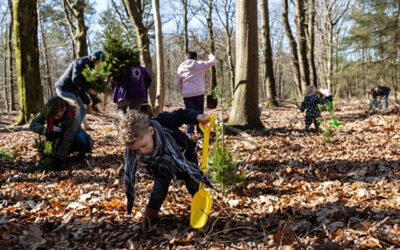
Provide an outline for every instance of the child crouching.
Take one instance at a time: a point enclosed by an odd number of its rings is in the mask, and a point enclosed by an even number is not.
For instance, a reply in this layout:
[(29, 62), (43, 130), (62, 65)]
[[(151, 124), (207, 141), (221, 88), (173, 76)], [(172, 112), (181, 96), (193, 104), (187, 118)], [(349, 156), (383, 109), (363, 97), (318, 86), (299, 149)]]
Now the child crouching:
[(30, 130), (46, 136), (47, 141), (55, 142), (56, 140), (61, 139), (56, 150), (55, 159), (55, 167), (59, 167), (63, 165), (65, 159), (70, 152), (79, 152), (78, 158), (83, 159), (86, 153), (91, 152), (92, 146), (92, 142), (89, 135), (81, 129), (81, 127), (77, 119), (79, 112), (78, 106), (71, 100), (66, 98), (62, 98), (57, 96), (49, 99), (41, 111), (32, 121), (30, 125)]
[(146, 230), (158, 221), (158, 214), (163, 202), (166, 197), (171, 180), (176, 179), (184, 180), (189, 193), (193, 196), (198, 190), (200, 181), (211, 187), (212, 186), (198, 166), (197, 161), (197, 155), (195, 151), (195, 143), (188, 138), (179, 128), (183, 123), (188, 124), (193, 124), (199, 122), (206, 124), (205, 116), (197, 111), (180, 109), (171, 113), (164, 112), (160, 114), (155, 118), (151, 119), (146, 115), (135, 110), (132, 110), (125, 115), (121, 121), (119, 129), (119, 133), (122, 140), (126, 146), (124, 164), (124, 172), (127, 200), (127, 212), (131, 213), (133, 206), (134, 196), (135, 174), (138, 166), (144, 166), (149, 173), (154, 179), (153, 188), (142, 219), (142, 229)]
[(309, 87), (308, 85), (308, 92), (307, 97), (306, 95), (303, 102), (302, 102), (300, 110), (303, 112), (306, 110), (305, 123), (305, 132), (309, 133), (309, 128), (312, 122), (314, 122), (315, 127), (315, 131), (318, 132), (319, 130), (319, 123), (320, 125), (319, 118), (321, 117), (321, 113), (318, 107), (318, 104), (324, 104), (325, 102), (326, 101), (320, 98), (316, 95), (316, 88), (314, 85), (310, 85)]

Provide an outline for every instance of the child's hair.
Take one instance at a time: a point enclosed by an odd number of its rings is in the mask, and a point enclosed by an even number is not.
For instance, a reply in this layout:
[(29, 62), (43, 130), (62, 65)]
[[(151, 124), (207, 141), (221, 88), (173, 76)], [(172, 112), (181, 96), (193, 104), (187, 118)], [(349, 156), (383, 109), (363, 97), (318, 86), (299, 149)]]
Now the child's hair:
[(148, 132), (150, 124), (148, 115), (141, 113), (136, 110), (130, 110), (123, 118), (120, 123), (119, 126), (119, 135), (121, 140), (125, 145), (129, 145), (134, 143), (136, 140), (141, 138)]
[(313, 85), (309, 85), (307, 89), (308, 89), (308, 94), (312, 94), (316, 89), (317, 88)]
[(186, 55), (187, 59), (191, 59), (196, 60), (197, 58), (197, 53), (194, 51), (189, 51), (185, 53), (187, 54)]
[(62, 111), (66, 105), (66, 103), (64, 99), (60, 97), (57, 96), (49, 98), (42, 110), (42, 114), (46, 117), (55, 115)]

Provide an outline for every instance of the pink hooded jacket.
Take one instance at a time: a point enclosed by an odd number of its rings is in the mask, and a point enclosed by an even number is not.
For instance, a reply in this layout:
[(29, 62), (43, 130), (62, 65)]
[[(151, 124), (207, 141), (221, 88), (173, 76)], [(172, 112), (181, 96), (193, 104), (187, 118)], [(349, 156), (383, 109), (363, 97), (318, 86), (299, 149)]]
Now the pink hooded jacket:
[(198, 61), (191, 59), (189, 59), (180, 64), (177, 71), (177, 80), (178, 88), (182, 94), (183, 97), (190, 97), (197, 96), (205, 94), (205, 81), (204, 79), (205, 75), (205, 71), (215, 65), (216, 60), (214, 55), (211, 54), (208, 56), (209, 60), (207, 61)]

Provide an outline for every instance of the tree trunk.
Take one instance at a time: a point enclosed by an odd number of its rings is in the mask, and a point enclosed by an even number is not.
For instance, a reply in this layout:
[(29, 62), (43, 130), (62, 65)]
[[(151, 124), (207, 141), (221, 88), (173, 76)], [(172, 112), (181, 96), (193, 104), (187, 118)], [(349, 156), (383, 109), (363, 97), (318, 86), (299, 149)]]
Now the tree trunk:
[(260, 117), (258, 106), (258, 40), (257, 7), (257, 0), (250, 0), (244, 1), (240, 0), (236, 0), (236, 66), (235, 77), (236, 79), (233, 104), (229, 119), (229, 124), (246, 128), (263, 127)]
[(39, 54), (37, 34), (38, 21), (37, 16), (36, 0), (14, 0), (13, 4), (14, 32), (14, 45), (16, 58), (18, 91), (19, 97), (19, 115), (17, 121), (18, 124), (24, 124), (30, 121), (33, 116), (40, 111), (40, 109), (43, 105), (43, 94), (42, 87), (40, 83), (39, 58)]
[(163, 44), (161, 19), (159, 7), (159, 0), (152, 0), (153, 12), (154, 17), (155, 21), (156, 45), (156, 49), (157, 71), (157, 93), (155, 102), (155, 106), (153, 112), (155, 115), (163, 111), (165, 92), (165, 78), (164, 63)]
[(302, 88), (300, 76), (299, 62), (298, 59), (297, 44), (292, 33), (288, 18), (288, 0), (283, 0), (282, 20), (284, 25), (285, 31), (288, 39), (291, 52), (292, 64), (293, 66), (294, 78), (299, 96), (302, 96), (303, 92), (302, 93)]
[(16, 107), (14, 91), (15, 88), (14, 83), (14, 74), (13, 61), (14, 63), (13, 56), (13, 38), (12, 40), (13, 34), (14, 24), (13, 15), (13, 11), (12, 0), (8, 0), (11, 18), (10, 19), (10, 24), (8, 34), (8, 44), (7, 48), (8, 52), (9, 68), (9, 75), (8, 73), (9, 79), (10, 103), (12, 111), (16, 110)]
[(42, 50), (45, 69), (45, 78), (47, 99), (53, 96), (52, 82), (51, 77), (49, 64), (47, 50), (47, 45), (46, 38), (43, 21), (41, 18), (40, 11), (40, 5), (38, 1), (38, 20), (40, 27), (41, 36), (42, 40)]
[[(207, 108), (212, 109), (216, 108), (218, 103), (218, 100), (213, 96), (213, 92), (217, 85), (216, 73), (216, 69), (214, 65), (210, 70), (210, 95), (207, 96)], [(215, 55), (215, 44), (213, 31), (212, 14), (213, 4), (213, 0), (208, 0), (208, 14), (207, 21), (208, 35), (210, 43), (210, 50), (213, 55)]]
[(308, 48), (308, 57), (310, 69), (310, 84), (315, 85), (317, 88), (318, 84), (317, 72), (315, 64), (315, 57), (314, 53), (315, 47), (315, 17), (316, 13), (315, 6), (315, 0), (311, 0), (310, 5), (309, 13), (308, 34), (307, 38)]
[(76, 46), (77, 52), (76, 50), (77, 56), (78, 58), (89, 55), (88, 54), (88, 48), (86, 38), (87, 40), (87, 29), (88, 29), (85, 23), (84, 13), (86, 5), (85, 0), (77, 0), (74, 2), (69, 1), (71, 0), (67, 0), (67, 3), (71, 9), (74, 16), (77, 22), (77, 25), (75, 33)]
[(188, 31), (188, 21), (187, 14), (188, 16), (187, 4), (187, 0), (181, 0), (183, 5), (183, 16), (184, 34), (184, 49), (185, 53), (188, 52), (189, 48)]
[(273, 106), (278, 106), (277, 98), (274, 73), (273, 68), (272, 47), (270, 37), (269, 12), (268, 4), (268, 0), (260, 0), (260, 7), (261, 23), (262, 27), (261, 29), (262, 41), (262, 46), (265, 59), (264, 61), (265, 73), (265, 82), (267, 99), (268, 105)]
[[(145, 27), (142, 17), (143, 15), (144, 9), (142, 9), (142, 1), (134, 0), (136, 1), (130, 0), (123, 0), (124, 5), (135, 30), (138, 48), (140, 49), (140, 56), (141, 64), (144, 65), (151, 75), (153, 76), (152, 61), (150, 51), (150, 41), (148, 37), (148, 31), (149, 27)], [(154, 110), (155, 105), (156, 91), (157, 87), (154, 83), (150, 85), (149, 94), (149, 102)]]
[(4, 99), (4, 104), (7, 111), (10, 111), (10, 108), (8, 94), (8, 81), (7, 70), (8, 72), (7, 65), (7, 52), (6, 48), (8, 41), (7, 42), (8, 37), (7, 35), (4, 39), (4, 43), (3, 60), (3, 67), (4, 83), (3, 87)]
[(309, 69), (307, 55), (307, 44), (305, 22), (305, 17), (304, 0), (296, 0), (296, 28), (298, 44), (298, 54), (299, 62), (300, 76), (302, 88), (303, 95), (307, 95), (307, 88), (310, 84)]

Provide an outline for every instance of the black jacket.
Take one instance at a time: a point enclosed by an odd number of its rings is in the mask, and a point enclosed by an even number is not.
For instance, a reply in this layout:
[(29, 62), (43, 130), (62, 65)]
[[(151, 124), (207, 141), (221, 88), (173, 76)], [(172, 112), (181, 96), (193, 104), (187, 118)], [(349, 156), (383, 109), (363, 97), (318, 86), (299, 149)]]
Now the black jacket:
[[(192, 124), (197, 123), (197, 115), (201, 113), (190, 109), (186, 110), (180, 109), (173, 112), (164, 112), (160, 114), (154, 119), (158, 122), (164, 127), (168, 129), (172, 132), (172, 136), (185, 154), (186, 159), (189, 161), (197, 164), (197, 155), (195, 151), (195, 142), (190, 139), (178, 128), (184, 124)], [(134, 152), (127, 147), (125, 152), (124, 173), (124, 177), (126, 190), (127, 200), (127, 207), (128, 213), (132, 213), (131, 212), (133, 206), (134, 194), (135, 176), (137, 168), (137, 164), (136, 161), (132, 161), (132, 158), (134, 158)], [(148, 171), (153, 174), (157, 172), (156, 170)], [(151, 168), (156, 168), (155, 163), (154, 166), (147, 166)]]
[(55, 84), (56, 87), (62, 90), (75, 93), (77, 95), (83, 91), (87, 91), (89, 88), (88, 84), (81, 72), (85, 69), (86, 65), (89, 65), (89, 68), (92, 69), (94, 68), (94, 63), (89, 59), (88, 55), (77, 59), (72, 62), (62, 76), (58, 80)]
[(71, 149), (75, 136), (78, 132), (82, 131), (81, 127), (77, 120), (77, 116), (79, 112), (78, 106), (74, 105), (72, 100), (64, 98), (67, 108), (63, 116), (60, 120), (53, 120), (55, 124), (61, 128), (61, 132), (56, 132), (52, 130), (49, 120), (50, 117), (46, 116), (43, 112), (39, 113), (32, 121), (29, 127), (31, 131), (33, 131), (39, 134), (43, 134), (44, 128), (47, 123), (47, 128), (45, 136), (47, 140), (53, 141), (58, 138), (62, 138), (56, 153), (56, 159), (64, 159), (69, 153)]
[(390, 92), (390, 88), (385, 86), (377, 86), (371, 89), (373, 98), (376, 98), (378, 96), (385, 96), (386, 94), (386, 93)]

